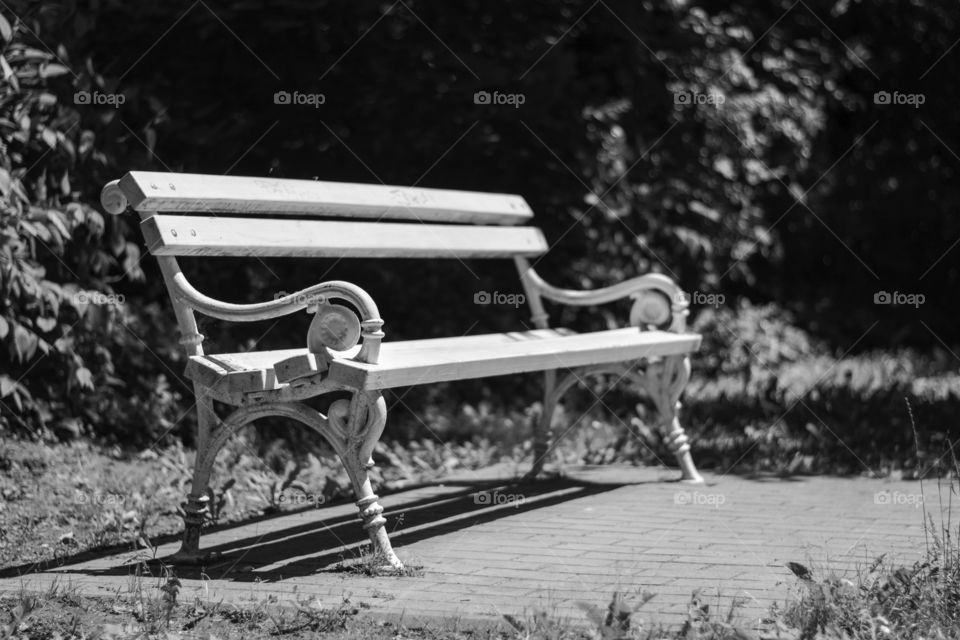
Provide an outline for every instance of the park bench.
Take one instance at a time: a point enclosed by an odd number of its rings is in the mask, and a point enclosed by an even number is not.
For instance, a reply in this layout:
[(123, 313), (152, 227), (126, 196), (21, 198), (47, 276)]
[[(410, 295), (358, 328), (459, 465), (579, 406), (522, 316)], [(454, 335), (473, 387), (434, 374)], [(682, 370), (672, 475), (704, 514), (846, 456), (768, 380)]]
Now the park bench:
[[(200, 530), (208, 516), (209, 485), (214, 459), (229, 437), (249, 422), (272, 415), (294, 419), (319, 432), (339, 455), (353, 484), (362, 521), (376, 550), (395, 568), (402, 568), (388, 539), (383, 512), (368, 475), (375, 446), (385, 427), (386, 407), (382, 392), (390, 388), (528, 372), (545, 372), (544, 406), (534, 425), (534, 458), (530, 477), (540, 472), (549, 449), (553, 411), (564, 392), (588, 375), (611, 374), (646, 391), (656, 410), (657, 420), (687, 482), (702, 482), (690, 455), (688, 439), (677, 418), (680, 396), (690, 374), (688, 354), (699, 346), (701, 336), (685, 332), (688, 299), (669, 278), (653, 273), (593, 291), (564, 290), (547, 284), (528, 263), (549, 249), (541, 230), (527, 225), (533, 214), (522, 197), (514, 195), (329, 182), (134, 171), (104, 186), (101, 200), (106, 211), (117, 215), (131, 208), (139, 214), (147, 248), (158, 261), (176, 316), (183, 346), (189, 358), (185, 374), (193, 382), (198, 412), (197, 454), (190, 493), (185, 504), (185, 534), (174, 561), (197, 562), (205, 558), (199, 547)], [(508, 333), (384, 342), (383, 321), (375, 301), (360, 287), (344, 281), (321, 282), (295, 293), (254, 304), (232, 304), (209, 297), (192, 286), (177, 263), (180, 256), (216, 257), (220, 256), (310, 258), (513, 258), (532, 314), (533, 329)], [(228, 321), (257, 321), (305, 310), (314, 315), (301, 347), (287, 350), (205, 354), (194, 313)], [(570, 305), (599, 305), (627, 298), (634, 299), (626, 328), (584, 333), (549, 327), (543, 300)], [(326, 393), (350, 397), (333, 400), (325, 416), (303, 402)], [(232, 407), (227, 416), (217, 416), (214, 401)]]

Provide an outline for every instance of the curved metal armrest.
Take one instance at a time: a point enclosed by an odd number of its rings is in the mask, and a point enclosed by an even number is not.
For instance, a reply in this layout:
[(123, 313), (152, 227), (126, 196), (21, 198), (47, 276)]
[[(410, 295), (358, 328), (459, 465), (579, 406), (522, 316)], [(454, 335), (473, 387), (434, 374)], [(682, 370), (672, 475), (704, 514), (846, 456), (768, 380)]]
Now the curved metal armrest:
[(592, 290), (582, 291), (558, 288), (546, 282), (532, 268), (528, 268), (520, 273), (527, 290), (537, 296), (572, 306), (589, 306), (603, 304), (630, 297), (635, 300), (630, 316), (631, 324), (638, 326), (645, 325), (663, 326), (669, 322), (669, 330), (680, 332), (684, 331), (688, 312), (689, 298), (672, 279), (660, 274), (647, 274), (610, 286)]
[(343, 300), (354, 306), (359, 312), (362, 343), (361, 348), (355, 359), (361, 362), (377, 364), (380, 344), (384, 336), (382, 329), (383, 323), (376, 304), (368, 293), (356, 285), (343, 281), (330, 281), (311, 286), (297, 292), (267, 302), (248, 304), (227, 303), (207, 296), (195, 289), (179, 270), (170, 277), (171, 293), (177, 302), (211, 317), (231, 321), (255, 321), (283, 316), (311, 307), (315, 308), (331, 299)]

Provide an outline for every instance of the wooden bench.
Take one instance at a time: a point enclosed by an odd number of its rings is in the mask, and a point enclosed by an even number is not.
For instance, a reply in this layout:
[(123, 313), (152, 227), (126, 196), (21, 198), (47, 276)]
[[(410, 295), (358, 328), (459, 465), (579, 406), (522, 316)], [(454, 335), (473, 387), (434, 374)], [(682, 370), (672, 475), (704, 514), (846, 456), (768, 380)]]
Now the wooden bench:
[[(586, 376), (609, 373), (647, 392), (686, 482), (703, 482), (692, 461), (687, 438), (677, 419), (678, 400), (690, 374), (688, 354), (699, 347), (700, 336), (685, 332), (686, 298), (670, 279), (653, 273), (594, 291), (570, 291), (548, 285), (527, 262), (549, 249), (541, 230), (527, 225), (533, 214), (522, 197), (511, 195), (328, 182), (145, 172), (132, 172), (104, 186), (101, 200), (106, 211), (117, 215), (131, 208), (139, 214), (148, 249), (158, 260), (179, 325), (180, 341), (189, 357), (186, 375), (193, 381), (198, 410), (197, 454), (191, 491), (185, 504), (185, 538), (173, 561), (203, 561), (198, 539), (208, 512), (208, 487), (215, 456), (230, 436), (249, 422), (268, 415), (292, 418), (316, 430), (338, 453), (351, 479), (363, 523), (375, 547), (394, 568), (403, 567), (390, 546), (381, 507), (370, 483), (371, 454), (385, 427), (386, 407), (381, 391), (396, 387), (528, 372), (545, 372), (545, 403), (534, 428), (533, 477), (541, 470), (553, 435), (550, 429), (554, 410), (563, 393)], [(178, 256), (385, 258), (510, 258), (515, 261), (536, 329), (509, 333), (391, 342), (384, 342), (383, 321), (374, 300), (362, 288), (344, 281), (322, 282), (293, 294), (254, 304), (232, 304), (211, 298), (194, 288), (180, 269)], [(194, 313), (229, 321), (257, 321), (305, 310), (314, 314), (303, 347), (288, 350), (205, 355)], [(549, 327), (543, 300), (570, 305), (598, 305), (629, 297), (634, 300), (626, 328), (587, 333)], [(302, 401), (318, 396), (346, 390), (350, 399), (335, 400), (325, 416)], [(214, 411), (214, 400), (234, 408), (223, 418)]]

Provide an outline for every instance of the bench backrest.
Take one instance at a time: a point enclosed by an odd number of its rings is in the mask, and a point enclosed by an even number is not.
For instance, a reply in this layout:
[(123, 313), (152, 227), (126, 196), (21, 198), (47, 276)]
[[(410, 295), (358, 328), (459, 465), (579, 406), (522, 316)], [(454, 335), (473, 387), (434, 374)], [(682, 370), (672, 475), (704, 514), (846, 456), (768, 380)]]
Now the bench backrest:
[[(522, 197), (514, 195), (331, 182), (147, 172), (131, 172), (104, 187), (102, 202), (107, 211), (118, 214), (130, 206), (141, 215), (144, 235), (151, 253), (161, 256), (358, 257), (521, 257), (541, 255), (548, 247), (540, 229), (518, 225), (531, 220), (532, 212)], [(361, 220), (328, 220), (335, 217)]]

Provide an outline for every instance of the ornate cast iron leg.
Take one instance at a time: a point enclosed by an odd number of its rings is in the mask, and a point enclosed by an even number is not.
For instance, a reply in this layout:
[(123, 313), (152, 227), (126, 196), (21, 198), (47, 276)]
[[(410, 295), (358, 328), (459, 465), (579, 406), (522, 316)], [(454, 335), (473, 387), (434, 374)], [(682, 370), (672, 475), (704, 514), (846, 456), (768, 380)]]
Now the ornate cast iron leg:
[(386, 420), (386, 403), (380, 393), (359, 391), (354, 394), (352, 401), (341, 400), (333, 403), (328, 411), (332, 428), (344, 434), (344, 446), (341, 458), (354, 487), (360, 517), (377, 554), (381, 556), (392, 569), (401, 570), (404, 566), (393, 550), (385, 527), (387, 520), (382, 516), (383, 508), (378, 504), (379, 497), (373, 493), (368, 471), (374, 466), (371, 455), (384, 429)]
[(213, 464), (214, 456), (210, 456), (207, 449), (211, 444), (211, 435), (218, 422), (218, 418), (214, 412), (212, 400), (195, 384), (195, 392), (197, 400), (198, 416), (197, 452), (192, 481), (191, 489), (183, 506), (185, 530), (180, 550), (173, 556), (172, 561), (183, 563), (197, 563), (207, 559), (208, 554), (202, 554), (199, 549), (199, 543), (202, 527), (209, 513), (209, 504), (208, 487)]
[(678, 419), (678, 413), (681, 405), (679, 399), (690, 376), (690, 362), (687, 356), (667, 356), (659, 361), (648, 364), (645, 375), (645, 385), (657, 409), (658, 415), (658, 425), (664, 433), (670, 448), (676, 457), (682, 472), (682, 480), (691, 483), (704, 483), (703, 479), (695, 467), (690, 451), (689, 440)]

